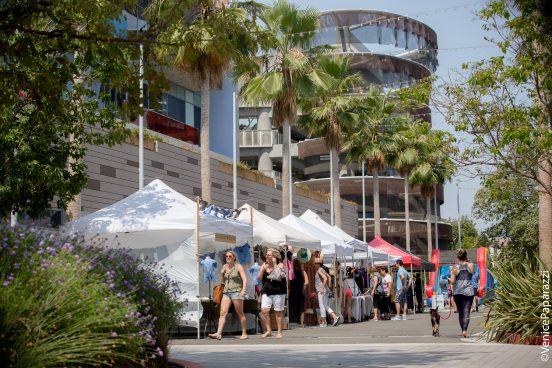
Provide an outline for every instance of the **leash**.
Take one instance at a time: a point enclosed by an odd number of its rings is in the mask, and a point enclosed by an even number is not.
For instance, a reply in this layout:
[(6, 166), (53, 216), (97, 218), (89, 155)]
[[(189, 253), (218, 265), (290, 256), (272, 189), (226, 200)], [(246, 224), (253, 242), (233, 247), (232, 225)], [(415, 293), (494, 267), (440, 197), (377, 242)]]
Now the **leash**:
[(452, 313), (452, 308), (450, 308), (449, 311), (449, 313), (447, 317), (446, 318), (444, 317), (439, 313), (438, 313), (441, 319), (443, 320), (447, 320), (449, 317), (450, 319), (450, 317)]

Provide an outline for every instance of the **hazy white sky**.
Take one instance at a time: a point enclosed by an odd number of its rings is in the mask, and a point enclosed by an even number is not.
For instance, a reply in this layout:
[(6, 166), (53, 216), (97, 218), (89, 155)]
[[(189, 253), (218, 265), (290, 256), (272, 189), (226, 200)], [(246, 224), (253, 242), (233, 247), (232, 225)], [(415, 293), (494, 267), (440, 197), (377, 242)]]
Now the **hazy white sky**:
[[(459, 69), (463, 63), (480, 60), (487, 57), (497, 55), (499, 51), (488, 42), (484, 40), (485, 35), (490, 35), (481, 29), (482, 23), (475, 14), (483, 5), (485, 1), (455, 0), (388, 0), (384, 1), (369, 0), (365, 1), (351, 0), (290, 0), (301, 7), (309, 6), (321, 10), (344, 9), (373, 9), (387, 11), (411, 17), (425, 23), (437, 32), (439, 50), (438, 54), (439, 66), (436, 73), (441, 78), (449, 79), (449, 73)], [(479, 179), (468, 180), (465, 176), (459, 175), (445, 186), (445, 203), (441, 208), (442, 216), (446, 218), (458, 218), (456, 184), (459, 183), (460, 215), (470, 215), (474, 196), (479, 186)], [(442, 116), (434, 112), (432, 118), (434, 129), (451, 130), (445, 122)], [(482, 228), (482, 223), (477, 225)]]

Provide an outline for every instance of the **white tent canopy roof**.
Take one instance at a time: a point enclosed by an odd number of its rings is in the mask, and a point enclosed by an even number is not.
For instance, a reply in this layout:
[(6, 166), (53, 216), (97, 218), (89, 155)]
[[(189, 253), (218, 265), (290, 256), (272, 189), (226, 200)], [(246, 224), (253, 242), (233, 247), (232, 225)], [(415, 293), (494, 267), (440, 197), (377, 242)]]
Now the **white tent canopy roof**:
[(292, 214), (290, 214), (278, 221), (305, 233), (321, 241), (321, 245), (323, 254), (335, 254), (339, 256), (343, 256), (352, 252), (352, 248), (346, 244), (343, 240), (331, 234), (324, 231), (318, 227), (314, 226)]
[[(81, 235), (88, 239), (98, 234), (103, 239), (115, 241), (124, 247), (135, 249), (149, 248), (161, 245), (171, 244), (183, 241), (195, 234), (197, 219), (197, 207), (196, 203), (168, 186), (160, 180), (156, 179), (142, 189), (115, 203), (98, 211), (66, 224), (63, 229), (64, 233), (72, 235)], [(212, 235), (216, 233), (234, 235), (238, 239), (237, 244), (247, 241), (251, 237), (252, 229), (250, 225), (231, 220), (223, 219), (208, 215), (200, 215), (200, 235), (202, 245), (207, 246), (214, 243)]]
[(271, 247), (286, 245), (290, 245), (296, 248), (304, 248), (314, 250), (321, 250), (321, 241), (314, 238), (301, 231), (295, 229), (268, 216), (246, 204), (244, 204), (238, 217), (238, 221), (249, 224), (251, 221), (251, 212), (253, 216), (252, 222), (254, 243), (267, 247)]
[(303, 220), (339, 238), (344, 240), (348, 244), (356, 250), (368, 251), (368, 245), (360, 240), (356, 239), (349, 235), (337, 226), (333, 226), (324, 221), (319, 215), (310, 210), (307, 210), (299, 217)]

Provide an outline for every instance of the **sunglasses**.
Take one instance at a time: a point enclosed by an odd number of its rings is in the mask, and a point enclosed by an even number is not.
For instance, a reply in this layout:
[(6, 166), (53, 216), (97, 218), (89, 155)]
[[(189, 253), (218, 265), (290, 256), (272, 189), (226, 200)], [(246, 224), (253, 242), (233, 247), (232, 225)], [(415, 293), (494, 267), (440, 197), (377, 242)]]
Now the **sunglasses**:
[(231, 255), (227, 255), (224, 257), (229, 258), (233, 258), (233, 256)]

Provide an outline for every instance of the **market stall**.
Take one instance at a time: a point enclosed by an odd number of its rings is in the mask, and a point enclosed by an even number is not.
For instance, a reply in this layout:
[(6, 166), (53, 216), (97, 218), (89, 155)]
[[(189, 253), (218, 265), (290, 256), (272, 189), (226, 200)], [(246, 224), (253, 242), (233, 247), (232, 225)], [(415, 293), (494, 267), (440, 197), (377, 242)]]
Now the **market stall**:
[(88, 242), (93, 241), (109, 247), (131, 248), (136, 254), (164, 263), (171, 278), (177, 281), (187, 305), (183, 313), (182, 324), (198, 327), (199, 336), (199, 320), (202, 314), (200, 298), (210, 294), (210, 284), (201, 281), (205, 280), (204, 268), (200, 266), (200, 256), (213, 252), (220, 252), (237, 246), (241, 246), (251, 241), (252, 227), (248, 224), (199, 212), (199, 204), (172, 189), (160, 180), (155, 180), (142, 189), (123, 199), (107, 207), (65, 225), (62, 230), (65, 234), (82, 237)]

